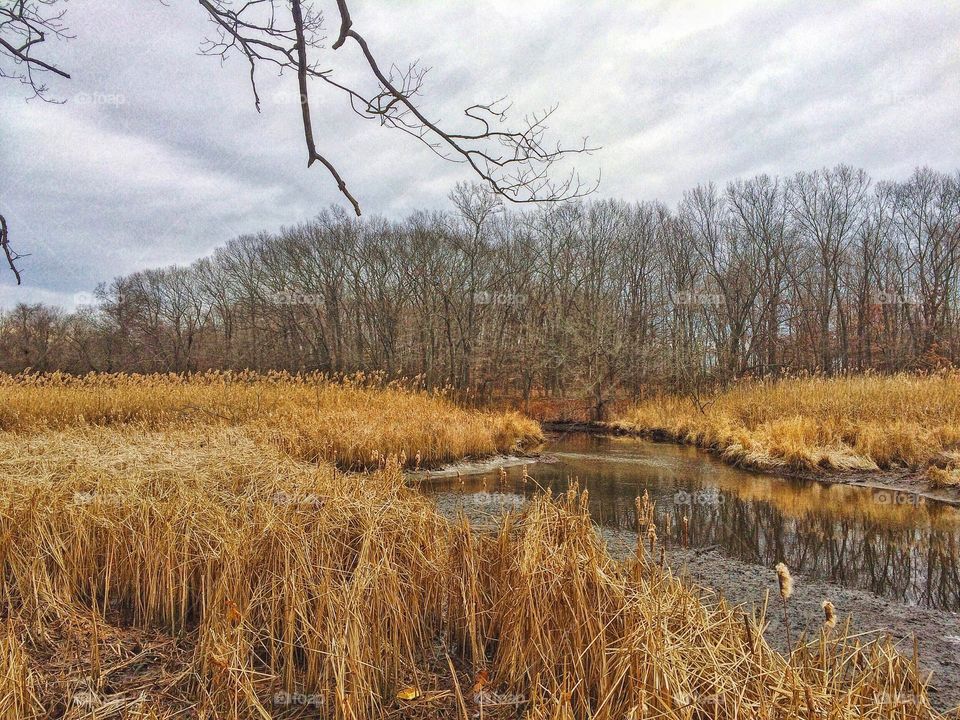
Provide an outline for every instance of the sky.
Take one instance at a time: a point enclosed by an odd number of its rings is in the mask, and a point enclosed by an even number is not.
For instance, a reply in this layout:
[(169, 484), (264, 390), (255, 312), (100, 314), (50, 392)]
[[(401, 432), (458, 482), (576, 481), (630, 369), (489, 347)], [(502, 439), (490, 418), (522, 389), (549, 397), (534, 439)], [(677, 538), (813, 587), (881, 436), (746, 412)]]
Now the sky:
[[(576, 162), (584, 178), (602, 178), (596, 197), (675, 202), (691, 187), (764, 173), (782, 175), (845, 163), (866, 169), (874, 179), (901, 180), (922, 164), (948, 173), (960, 170), (960, 8), (956, 0), (795, 2), (719, 0), (352, 0), (352, 20), (382, 64), (404, 66), (415, 59), (430, 69), (419, 104), (431, 118), (463, 130), (463, 108), (508, 95), (518, 116), (560, 104), (550, 123), (552, 138), (574, 144), (585, 135), (601, 150)], [(49, 79), (51, 94), (63, 104), (27, 101), (23, 86), (0, 79), (0, 214), (6, 216), (25, 279), (19, 288), (9, 272), (0, 272), (0, 308), (33, 301), (72, 307), (87, 302), (96, 284), (139, 269), (190, 262), (237, 236), (305, 222), (330, 204), (346, 205), (331, 178), (319, 165), (307, 169), (295, 76), (258, 71), (263, 111), (255, 110), (245, 60), (236, 56), (225, 63), (197, 52), (212, 29), (198, 3), (178, 0), (84, 0), (66, 4), (73, 40), (54, 44), (47, 53), (72, 75), (72, 80)], [(317, 148), (335, 163), (367, 214), (400, 219), (416, 209), (445, 209), (454, 183), (472, 179), (467, 168), (438, 159), (414, 139), (354, 116), (342, 98), (318, 86), (311, 88)], [(366, 87), (358, 46), (350, 42), (338, 51), (319, 50), (316, 58), (340, 78)], [(333, 0), (315, 0), (334, 36), (338, 18)]]

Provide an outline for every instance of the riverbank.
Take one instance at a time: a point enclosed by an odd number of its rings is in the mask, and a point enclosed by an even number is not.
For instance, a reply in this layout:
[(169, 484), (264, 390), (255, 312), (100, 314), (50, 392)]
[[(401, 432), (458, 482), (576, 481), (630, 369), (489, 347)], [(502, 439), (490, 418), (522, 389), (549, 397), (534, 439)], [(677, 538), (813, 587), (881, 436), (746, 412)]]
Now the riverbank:
[[(868, 591), (845, 587), (794, 573), (795, 578), (793, 595), (790, 600), (790, 631), (794, 643), (806, 633), (807, 639), (817, 639), (824, 617), (822, 604), (826, 599), (835, 605), (838, 616), (838, 632), (849, 619), (849, 634), (865, 643), (888, 634), (903, 655), (912, 656), (916, 637), (922, 670), (932, 675), (928, 688), (932, 705), (943, 713), (960, 706), (960, 614), (887, 600)], [(779, 652), (787, 652), (787, 645), (776, 575), (773, 569), (727, 557), (716, 549), (672, 547), (665, 548), (664, 561), (676, 575), (698, 590), (701, 601), (706, 605), (717, 604), (721, 598), (751, 614), (767, 606), (763, 634), (766, 641)], [(445, 493), (435, 497), (438, 510), (449, 519), (465, 516), (476, 531), (492, 533), (502, 526), (504, 513), (522, 511), (524, 506), (515, 496), (496, 493), (474, 494), (469, 502), (463, 502), (463, 495)], [(595, 525), (609, 556), (625, 563), (635, 557), (637, 537), (635, 532)], [(909, 694), (888, 698), (891, 705), (912, 702)]]
[(630, 430), (611, 423), (596, 423), (590, 432), (636, 437), (658, 443), (696, 447), (700, 451), (707, 453), (733, 467), (761, 472), (772, 476), (886, 490), (912, 497), (922, 497), (960, 507), (960, 485), (939, 486), (929, 480), (925, 473), (906, 469), (871, 470), (864, 471), (831, 469), (827, 468), (807, 469), (782, 465), (778, 466), (758, 467), (732, 457), (719, 447), (701, 445), (682, 437), (675, 437), (659, 431)]
[(926, 470), (931, 467), (944, 469), (955, 468), (960, 452), (960, 375), (952, 372), (930, 375), (808, 377), (763, 381), (742, 381), (707, 396), (662, 395), (645, 399), (611, 423), (627, 431), (658, 432), (675, 439), (684, 439), (704, 447), (715, 447), (731, 458), (756, 469), (774, 469), (778, 467), (812, 470), (868, 471), (892, 469)]
[[(891, 636), (900, 652), (912, 656), (916, 637), (922, 669), (933, 674), (928, 687), (932, 704), (943, 712), (960, 706), (960, 615), (943, 610), (919, 607), (890, 601), (864, 590), (844, 587), (794, 573), (793, 595), (790, 600), (790, 631), (794, 641), (804, 633), (810, 638), (817, 638), (824, 618), (822, 603), (829, 600), (835, 607), (841, 625), (849, 619), (852, 633), (862, 633), (864, 641), (883, 634)], [(783, 653), (787, 650), (785, 627), (774, 570), (726, 557), (716, 550), (673, 548), (666, 552), (667, 562), (677, 574), (704, 589), (705, 601), (713, 594), (721, 595), (732, 604), (746, 608), (748, 612), (760, 609), (769, 595), (764, 636), (771, 645)], [(628, 532), (601, 528), (609, 552), (616, 558), (626, 560), (635, 552), (636, 537)]]
[(769, 381), (745, 381), (705, 397), (666, 395), (644, 400), (606, 425), (612, 431), (631, 433), (648, 438), (694, 445), (713, 453), (730, 464), (774, 474), (900, 490), (954, 503), (960, 501), (960, 374), (942, 373), (934, 375), (808, 377)]

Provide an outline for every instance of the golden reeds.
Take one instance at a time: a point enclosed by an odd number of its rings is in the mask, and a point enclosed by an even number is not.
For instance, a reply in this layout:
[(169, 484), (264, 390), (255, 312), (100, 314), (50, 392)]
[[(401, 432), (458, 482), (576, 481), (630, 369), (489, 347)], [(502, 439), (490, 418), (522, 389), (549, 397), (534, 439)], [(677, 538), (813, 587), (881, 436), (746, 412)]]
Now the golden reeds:
[[(919, 470), (932, 466), (952, 468), (960, 467), (960, 457), (954, 449), (960, 441), (960, 376), (953, 372), (929, 375), (806, 377), (776, 381), (744, 381), (710, 398), (702, 413), (691, 400), (682, 396), (661, 396), (642, 402), (612, 424), (619, 429), (666, 437), (712, 449), (730, 462), (762, 469), (786, 468), (814, 472), (900, 468)], [(952, 484), (955, 473), (941, 472), (933, 479)]]
[[(612, 560), (590, 518), (586, 493), (543, 494), (488, 534), (443, 518), (428, 499), (405, 486), (399, 463), (431, 449), (405, 440), (403, 418), (369, 407), (371, 425), (394, 439), (382, 442), (374, 429), (356, 444), (352, 422), (341, 426), (330, 447), (377, 467), (361, 474), (344, 472), (329, 459), (307, 463), (297, 447), (263, 435), (270, 422), (291, 422), (280, 393), (264, 390), (260, 402), (280, 409), (227, 422), (211, 412), (182, 415), (164, 410), (161, 385), (154, 383), (146, 410), (128, 406), (128, 420), (71, 422), (68, 412), (125, 405), (107, 392), (105, 405), (45, 386), (38, 388), (39, 408), (7, 403), (5, 418), (21, 417), (0, 444), (0, 599), (7, 610), (6, 632), (0, 635), (0, 705), (9, 717), (254, 718), (313, 716), (342, 719), (393, 717), (661, 718), (935, 718), (916, 659), (905, 659), (884, 639), (861, 646), (844, 631), (821, 637), (818, 647), (799, 644), (788, 658), (772, 649), (757, 629), (766, 624), (674, 577), (668, 568), (645, 562)], [(650, 500), (638, 500), (638, 539), (657, 544)], [(170, 405), (183, 410), (190, 392), (171, 380)], [(503, 420), (455, 415), (445, 420), (495, 424)], [(201, 384), (196, 407), (217, 408)], [(423, 433), (419, 418), (411, 417), (410, 433)], [(910, 692), (911, 705), (887, 703)]]
[(274, 443), (287, 453), (303, 460), (329, 462), (350, 470), (378, 467), (388, 456), (412, 467), (431, 466), (459, 459), (508, 452), (543, 439), (538, 424), (516, 413), (495, 413), (461, 409), (440, 392), (428, 392), (396, 382), (387, 383), (379, 376), (358, 375), (332, 380), (321, 374), (300, 375), (209, 372), (193, 376), (100, 374), (75, 377), (58, 374), (9, 376), (0, 374), (0, 431), (35, 432), (44, 429), (132, 425), (152, 430), (198, 427), (248, 427), (265, 443)]

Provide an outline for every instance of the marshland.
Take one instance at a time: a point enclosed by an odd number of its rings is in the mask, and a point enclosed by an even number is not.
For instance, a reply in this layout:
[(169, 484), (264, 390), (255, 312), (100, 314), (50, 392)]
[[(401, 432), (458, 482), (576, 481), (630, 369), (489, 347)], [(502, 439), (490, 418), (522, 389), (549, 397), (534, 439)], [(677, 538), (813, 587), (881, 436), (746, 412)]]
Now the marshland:
[[(799, 572), (786, 589), (773, 568), (776, 552), (753, 559), (763, 582), (755, 597), (730, 599), (691, 575), (680, 556), (704, 545), (733, 533), (706, 503), (677, 501), (676, 492), (702, 493), (707, 485), (690, 484), (691, 466), (670, 466), (669, 455), (625, 437), (607, 441), (619, 449), (591, 471), (590, 464), (610, 449), (596, 440), (551, 440), (536, 423), (516, 414), (464, 409), (443, 394), (377, 378), (210, 373), (190, 378), (167, 375), (20, 376), (3, 378), (0, 520), (4, 603), (1, 696), (7, 717), (472, 717), (481, 711), (486, 717), (940, 717), (951, 694), (933, 692), (922, 649), (841, 603), (812, 613), (796, 600), (808, 580), (824, 592), (820, 604), (836, 599), (816, 565), (802, 564), (795, 544), (810, 542), (804, 522), (828, 530), (850, 516), (851, 547), (875, 530), (856, 512), (857, 496), (850, 487), (836, 518), (817, 519), (818, 498), (769, 478), (699, 474), (725, 499), (721, 507), (762, 525), (780, 512), (786, 556)], [(521, 454), (534, 457), (488, 477), (452, 477), (454, 495), (464, 498), (478, 482), (516, 502), (458, 512), (426, 486), (425, 469), (462, 458)], [(894, 535), (911, 529), (940, 561), (917, 572), (957, 574), (932, 533), (955, 547), (954, 517), (930, 509), (875, 505), (873, 522), (894, 532), (878, 555), (903, 552)], [(932, 595), (922, 595), (923, 581), (908, 574), (872, 590), (923, 608), (956, 606), (948, 582)], [(848, 577), (829, 577), (837, 586), (864, 586), (856, 569)], [(680, 455), (690, 464), (715, 462), (691, 447)], [(545, 477), (572, 448), (580, 448), (562, 472)], [(840, 564), (858, 566), (863, 557), (849, 555)], [(787, 633), (772, 638), (772, 619)], [(889, 562), (911, 567), (909, 556)]]
[(959, 5), (949, 0), (848, 0), (842, 3), (671, 2), (252, 0), (117, 3), (113, 0), (0, 0), (0, 720), (960, 720), (960, 138), (957, 134)]

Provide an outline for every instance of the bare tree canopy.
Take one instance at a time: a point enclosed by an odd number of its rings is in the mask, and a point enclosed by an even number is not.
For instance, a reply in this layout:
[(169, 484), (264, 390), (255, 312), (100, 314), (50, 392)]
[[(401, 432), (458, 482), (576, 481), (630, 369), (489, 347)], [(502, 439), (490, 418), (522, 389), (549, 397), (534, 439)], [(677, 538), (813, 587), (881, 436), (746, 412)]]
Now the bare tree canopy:
[(4, 6), (0, 6), (0, 62), (0, 78), (14, 79), (27, 86), (32, 97), (49, 100), (45, 77), (50, 74), (69, 79), (70, 75), (50, 60), (37, 56), (45, 49), (41, 46), (52, 38), (68, 39), (72, 38), (64, 22), (66, 11), (61, 0), (5, 0)]
[[(260, 110), (261, 100), (257, 87), (257, 69), (263, 67), (297, 76), (308, 168), (317, 161), (326, 168), (358, 216), (362, 207), (326, 150), (320, 153), (311, 115), (311, 81), (319, 82), (345, 99), (357, 116), (415, 137), (442, 159), (465, 164), (498, 195), (514, 203), (555, 202), (585, 196), (595, 189), (599, 180), (585, 183), (574, 169), (558, 178), (557, 163), (569, 156), (592, 151), (585, 138), (572, 147), (548, 141), (547, 123), (556, 106), (525, 117), (515, 127), (507, 123), (511, 105), (504, 99), (472, 104), (463, 111), (468, 125), (463, 128), (448, 127), (430, 118), (430, 113), (421, 106), (419, 97), (426, 71), (416, 60), (401, 70), (398, 65), (380, 63), (365, 38), (354, 26), (346, 0), (335, 0), (339, 24), (338, 35), (326, 54), (355, 46), (369, 71), (370, 90), (357, 89), (340, 81), (332, 68), (325, 67), (318, 58), (325, 49), (324, 14), (307, 0), (197, 0), (214, 26), (214, 32), (201, 43), (201, 53), (225, 59), (235, 54), (247, 60), (255, 107)], [(45, 81), (51, 74), (69, 79), (70, 75), (42, 52), (49, 39), (71, 39), (65, 23), (65, 0), (5, 0), (0, 12), (0, 77), (13, 78), (27, 86), (31, 98), (57, 102)], [(2, 240), (5, 256), (19, 283), (18, 256), (10, 247), (8, 228), (4, 220)]]
[(20, 306), (0, 316), (0, 371), (66, 370), (192, 371), (210, 369), (381, 371), (392, 377), (421, 377), (429, 386), (450, 386), (472, 398), (521, 400), (525, 407), (578, 407), (577, 414), (603, 419), (613, 403), (661, 386), (698, 393), (745, 376), (774, 377), (799, 371), (834, 373), (939, 369), (960, 363), (960, 176), (921, 168), (903, 181), (872, 183), (862, 171), (840, 166), (780, 178), (763, 175), (719, 186), (706, 183), (686, 193), (675, 209), (656, 202), (584, 201), (512, 210), (487, 185), (459, 185), (451, 195), (450, 212), (417, 213), (403, 221), (354, 217), (339, 207), (278, 233), (240, 236), (191, 265), (144, 270), (116, 278), (71, 315), (48, 306)]

